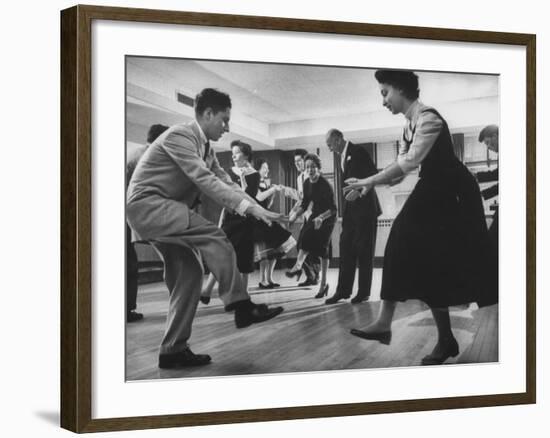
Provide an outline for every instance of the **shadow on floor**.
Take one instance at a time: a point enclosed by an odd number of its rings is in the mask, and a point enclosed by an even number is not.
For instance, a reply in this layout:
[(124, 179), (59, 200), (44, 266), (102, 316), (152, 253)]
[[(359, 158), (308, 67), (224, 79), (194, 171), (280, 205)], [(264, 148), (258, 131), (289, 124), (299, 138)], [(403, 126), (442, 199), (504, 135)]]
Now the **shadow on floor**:
[(38, 411), (40, 412), (35, 412), (36, 417), (40, 418), (42, 420), (47, 423), (48, 423), (57, 427), (59, 427), (60, 423), (60, 413), (57, 411)]

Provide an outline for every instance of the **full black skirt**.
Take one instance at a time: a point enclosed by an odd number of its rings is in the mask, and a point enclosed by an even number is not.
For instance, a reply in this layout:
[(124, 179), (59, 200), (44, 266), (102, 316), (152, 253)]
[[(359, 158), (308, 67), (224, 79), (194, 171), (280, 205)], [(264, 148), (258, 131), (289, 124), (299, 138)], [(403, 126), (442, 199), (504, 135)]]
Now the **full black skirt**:
[(473, 176), (464, 166), (460, 165), (444, 174), (427, 177), (421, 177), (393, 224), (385, 250), (381, 296), (383, 300), (402, 301), (413, 299), (422, 300), (431, 307), (445, 307), (475, 302), (482, 306), (497, 303), (497, 286), (491, 273), (494, 258), (491, 249), (479, 187)]
[(331, 237), (335, 223), (335, 218), (331, 217), (323, 222), (321, 226), (318, 230), (315, 230), (313, 220), (310, 218), (304, 225), (301, 230), (299, 238), (299, 249), (302, 249), (315, 257), (328, 258), (329, 256), (329, 246)]
[(280, 258), (290, 251), (294, 247), (296, 246), (296, 242), (291, 233), (277, 222), (273, 222), (269, 225), (257, 219), (255, 225), (252, 231), (255, 243), (254, 248), (254, 261), (259, 262), (263, 260), (268, 260)]
[(254, 235), (252, 231), (256, 224), (256, 219), (252, 217), (246, 217), (235, 214), (228, 213), (225, 217), (222, 228), (230, 241), (235, 251), (237, 260), (237, 266), (240, 273), (250, 273), (254, 271)]

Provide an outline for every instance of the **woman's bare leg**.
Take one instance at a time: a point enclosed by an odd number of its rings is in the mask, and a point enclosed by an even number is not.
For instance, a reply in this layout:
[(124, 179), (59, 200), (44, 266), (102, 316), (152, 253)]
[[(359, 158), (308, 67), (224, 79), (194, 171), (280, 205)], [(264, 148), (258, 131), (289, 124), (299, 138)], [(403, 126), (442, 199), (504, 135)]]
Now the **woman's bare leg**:
[(327, 258), (321, 258), (321, 279), (320, 283), (319, 292), (323, 291), (326, 285), (327, 279), (327, 274), (329, 263), (329, 259)]
[(261, 260), (259, 264), (260, 264), (260, 283), (265, 286), (269, 285), (268, 277), (269, 261), (267, 260)]
[(377, 319), (362, 330), (363, 331), (368, 333), (373, 332), (383, 332), (390, 331), (396, 305), (396, 301), (382, 300), (379, 312)]
[(266, 272), (266, 279), (268, 283), (273, 283), (273, 274), (277, 260), (275, 259), (271, 259), (267, 261)]
[(306, 258), (307, 258), (308, 252), (304, 251), (305, 250), (300, 249), (298, 254), (296, 262), (294, 266), (291, 270), (292, 271), (296, 271), (302, 269), (303, 264)]

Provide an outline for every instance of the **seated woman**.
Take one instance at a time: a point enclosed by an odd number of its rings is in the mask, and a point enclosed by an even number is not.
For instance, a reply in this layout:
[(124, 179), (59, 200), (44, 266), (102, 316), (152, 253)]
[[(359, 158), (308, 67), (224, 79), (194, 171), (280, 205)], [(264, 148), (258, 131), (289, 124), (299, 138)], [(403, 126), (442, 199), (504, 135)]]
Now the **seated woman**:
[(305, 159), (305, 167), (308, 178), (304, 183), (303, 190), (303, 197), (301, 205), (297, 210), (293, 210), (289, 217), (289, 222), (292, 223), (307, 210), (312, 202), (312, 212), (301, 231), (299, 252), (294, 267), (285, 274), (289, 277), (300, 276), (303, 264), (308, 254), (321, 258), (321, 281), (319, 290), (315, 298), (321, 298), (328, 294), (328, 285), (325, 281), (329, 262), (329, 244), (336, 220), (337, 210), (335, 202), (333, 189), (326, 179), (321, 174), (321, 160), (316, 154), (306, 154)]
[[(295, 246), (296, 242), (289, 232), (277, 223), (267, 224), (250, 216), (242, 216), (236, 213), (223, 212), (220, 219), (221, 227), (232, 244), (237, 257), (237, 266), (243, 277), (243, 282), (248, 288), (248, 274), (254, 271), (254, 263), (260, 261), (278, 257), (283, 255)], [(239, 140), (231, 142), (232, 157), (234, 165), (228, 172), (231, 179), (242, 187), (248, 195), (255, 199), (259, 192), (260, 176), (257, 170), (251, 165), (252, 155), (252, 149), (250, 145)], [(201, 301), (206, 304), (209, 302), (211, 293), (215, 280), (210, 276), (206, 287), (201, 294)], [(262, 249), (257, 249), (260, 244)]]
[(354, 329), (350, 332), (357, 337), (389, 343), (391, 339), (391, 328), (396, 302), (411, 299), (421, 300), (430, 307), (438, 331), (438, 340), (432, 352), (421, 360), (423, 365), (440, 364), (459, 354), (459, 346), (452, 332), (448, 307), (475, 302), (481, 305), (494, 304), (495, 296), (488, 266), (490, 246), (479, 187), (471, 173), (455, 155), (451, 135), (447, 123), (437, 111), (419, 101), (418, 77), (411, 71), (379, 70), (375, 73), (383, 100), (383, 105), (394, 114), (403, 114), (408, 122), (405, 126), (397, 160), (379, 173), (364, 179), (347, 179), (346, 200), (353, 201), (379, 184), (387, 184), (420, 166), (418, 182), (394, 221), (385, 249), (381, 293), (382, 303), (378, 318), (362, 330)]

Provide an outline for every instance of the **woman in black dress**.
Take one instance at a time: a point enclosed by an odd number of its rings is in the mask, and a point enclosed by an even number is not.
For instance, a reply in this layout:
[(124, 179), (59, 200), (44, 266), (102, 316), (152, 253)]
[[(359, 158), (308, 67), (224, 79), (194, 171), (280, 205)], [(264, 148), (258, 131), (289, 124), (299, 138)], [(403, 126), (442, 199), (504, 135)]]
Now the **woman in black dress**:
[[(223, 209), (220, 216), (219, 225), (224, 231), (234, 248), (237, 258), (237, 267), (243, 278), (243, 283), (248, 289), (248, 274), (254, 271), (254, 243), (253, 234), (249, 231), (254, 229), (256, 221), (252, 216), (242, 216), (236, 213), (227, 212)], [(235, 183), (240, 185), (245, 190), (248, 195), (254, 198), (257, 192), (260, 178), (258, 172), (251, 166), (252, 152), (251, 146), (245, 143), (235, 139), (231, 144), (232, 157), (234, 166), (228, 170), (228, 174)], [(209, 303), (212, 291), (216, 282), (215, 278), (210, 274), (205, 287), (201, 293), (200, 299), (205, 305)]]
[(383, 99), (383, 105), (394, 114), (404, 114), (407, 120), (397, 160), (382, 171), (368, 178), (347, 180), (346, 199), (353, 200), (366, 193), (376, 185), (387, 184), (420, 166), (419, 180), (394, 222), (385, 248), (381, 295), (383, 299), (378, 319), (362, 330), (353, 329), (350, 333), (365, 339), (372, 339), (387, 343), (391, 340), (391, 324), (397, 300), (417, 299), (424, 301), (430, 308), (438, 330), (438, 340), (432, 352), (421, 360), (423, 365), (440, 364), (459, 353), (459, 346), (452, 332), (448, 307), (475, 302), (481, 305), (494, 304), (486, 297), (492, 297), (492, 285), (488, 267), (490, 246), (480, 191), (474, 177), (455, 155), (451, 135), (446, 122), (438, 112), (419, 101), (418, 77), (410, 71), (380, 70), (375, 73)]
[(289, 277), (301, 275), (302, 266), (308, 254), (321, 258), (321, 279), (319, 291), (314, 298), (321, 298), (328, 294), (328, 285), (325, 281), (329, 262), (329, 244), (336, 220), (337, 208), (334, 199), (334, 192), (327, 180), (321, 174), (321, 160), (316, 154), (309, 154), (304, 157), (306, 173), (308, 177), (303, 186), (303, 198), (300, 206), (296, 211), (292, 211), (289, 217), (289, 222), (292, 223), (307, 210), (309, 205), (313, 203), (311, 215), (302, 229), (300, 239), (301, 244), (295, 266), (285, 274)]
[[(269, 210), (272, 206), (275, 194), (285, 189), (281, 185), (271, 184), (269, 177), (269, 166), (266, 160), (262, 158), (255, 160), (255, 169), (259, 172), (260, 180), (256, 199), (262, 207)], [(271, 256), (272, 257), (266, 256), (259, 262), (260, 266), (260, 278), (259, 287), (262, 289), (270, 289), (280, 287), (280, 284), (273, 282), (273, 273), (277, 261), (277, 257)], [(261, 244), (257, 244), (256, 253), (258, 254), (262, 251)], [(263, 249), (265, 252), (265, 245)]]
[[(251, 216), (242, 216), (236, 213), (222, 211), (221, 226), (234, 248), (237, 258), (237, 266), (243, 278), (243, 284), (248, 288), (248, 274), (254, 271), (255, 262), (280, 257), (297, 245), (290, 233), (277, 223), (269, 225)], [(233, 181), (241, 186), (249, 196), (257, 201), (260, 183), (260, 176), (257, 170), (251, 165), (252, 157), (252, 149), (250, 145), (239, 140), (231, 142), (232, 158), (235, 166), (228, 170), (228, 174)], [(201, 301), (207, 305), (216, 279), (211, 276), (201, 294)]]

